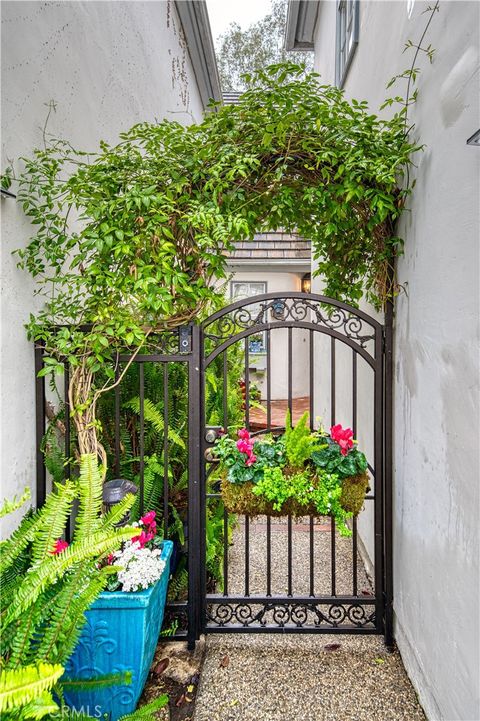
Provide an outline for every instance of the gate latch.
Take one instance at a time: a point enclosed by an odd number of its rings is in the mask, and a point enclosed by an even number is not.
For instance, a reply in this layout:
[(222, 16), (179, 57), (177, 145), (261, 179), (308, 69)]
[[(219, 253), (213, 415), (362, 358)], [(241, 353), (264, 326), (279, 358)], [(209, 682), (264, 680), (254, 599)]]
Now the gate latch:
[(221, 434), (223, 430), (221, 426), (205, 426), (205, 441), (208, 445), (204, 452), (204, 458), (207, 463), (218, 463), (219, 459), (215, 455), (214, 449), (212, 447), (216, 440)]
[(205, 426), (205, 440), (207, 444), (212, 445), (215, 443), (216, 439), (220, 436), (223, 429), (221, 426)]
[(191, 334), (191, 326), (179, 326), (179, 353), (190, 353), (192, 349)]

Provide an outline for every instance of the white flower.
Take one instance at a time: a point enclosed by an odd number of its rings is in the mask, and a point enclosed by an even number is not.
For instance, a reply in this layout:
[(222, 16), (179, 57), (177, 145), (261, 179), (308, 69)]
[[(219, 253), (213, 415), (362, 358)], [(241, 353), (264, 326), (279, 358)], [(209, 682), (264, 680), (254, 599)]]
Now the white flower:
[(133, 542), (129, 541), (125, 545), (123, 549), (114, 553), (116, 560), (115, 564), (123, 567), (118, 573), (118, 580), (121, 585), (121, 591), (130, 592), (145, 589), (154, 584), (161, 576), (165, 566), (165, 562), (161, 557), (161, 550), (157, 549), (141, 548), (137, 541)]

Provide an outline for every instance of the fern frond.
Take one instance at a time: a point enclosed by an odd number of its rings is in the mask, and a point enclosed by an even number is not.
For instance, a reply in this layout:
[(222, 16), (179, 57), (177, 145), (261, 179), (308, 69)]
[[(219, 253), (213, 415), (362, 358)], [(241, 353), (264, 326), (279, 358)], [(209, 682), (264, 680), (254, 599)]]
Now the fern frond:
[(69, 452), (60, 447), (58, 436), (57, 423), (60, 418), (64, 419), (64, 407), (49, 423), (45, 434), (41, 442), (41, 450), (44, 456), (44, 460), (46, 468), (52, 479), (56, 483), (61, 483), (65, 477), (65, 454)]
[(45, 556), (53, 551), (56, 540), (60, 538), (63, 534), (72, 508), (76, 492), (74, 481), (66, 480), (63, 485), (55, 487), (62, 490), (58, 492), (53, 492), (56, 496), (55, 513), (51, 514), (47, 513), (40, 527), (36, 532), (34, 541), (32, 545), (32, 565), (41, 562)]
[(0, 508), (0, 518), (1, 518), (19, 509), (25, 502), (31, 498), (30, 488), (26, 487), (19, 499), (15, 497), (10, 501), (6, 499)]
[(84, 564), (72, 574), (62, 593), (58, 596), (56, 606), (48, 621), (40, 644), (37, 650), (37, 657), (48, 662), (65, 663), (73, 651), (85, 622), (85, 612), (92, 604), (107, 585), (108, 579), (117, 569), (111, 566), (107, 566), (96, 572), (95, 563)]
[[(164, 419), (161, 413), (151, 400), (148, 398), (144, 398), (144, 419), (153, 425), (158, 433), (163, 434), (164, 430)], [(182, 448), (185, 448), (185, 442), (177, 432), (169, 426), (167, 435), (170, 442), (176, 444)], [(126, 403), (125, 402), (125, 407), (133, 410), (136, 414), (140, 414), (140, 401), (139, 397), (135, 397)]]
[(102, 506), (103, 478), (95, 454), (83, 454), (80, 459), (80, 472), (78, 482), (78, 488), (79, 508), (75, 523), (74, 538), (76, 540), (86, 539), (97, 530)]
[[(157, 509), (163, 489), (163, 476), (164, 470), (162, 465), (159, 461), (157, 457), (154, 455), (145, 457), (144, 476), (144, 508), (147, 510)], [(136, 493), (135, 500), (132, 509), (132, 518), (138, 522), (140, 515), (140, 493)], [(138, 476), (134, 481), (139, 485), (140, 481)]]
[(135, 494), (128, 493), (124, 498), (113, 506), (106, 514), (102, 516), (101, 523), (101, 527), (104, 531), (115, 528), (116, 524), (122, 521), (125, 516), (131, 509), (136, 499)]
[[(14, 597), (19, 584), (19, 580), (26, 572), (30, 564), (30, 552), (27, 547), (13, 561), (0, 575), (1, 603), (3, 615), (4, 610), (8, 608)], [(2, 546), (0, 546), (0, 557), (2, 554)]]
[(58, 664), (53, 665), (49, 664), (40, 663), (35, 666), (26, 666), (13, 670), (5, 670), (0, 673), (0, 712), (9, 710), (19, 708), (38, 698), (43, 693), (51, 689), (64, 672), (64, 668)]
[(13, 718), (14, 713), (16, 717), (15, 721), (19, 718), (23, 721), (31, 720), (34, 721), (39, 721), (47, 717), (49, 721), (52, 719), (52, 713), (57, 719), (56, 715), (60, 709), (49, 691), (44, 691), (41, 695), (34, 700), (23, 706), (20, 713), (20, 717), (18, 717), (18, 711), (9, 714), (8, 711), (5, 721), (9, 721), (9, 718)]
[(132, 713), (120, 717), (119, 721), (152, 721), (154, 714), (163, 708), (168, 704), (168, 695), (163, 695), (158, 698), (138, 708)]
[(290, 412), (288, 409), (286, 416), (285, 428), (285, 452), (288, 466), (292, 468), (301, 469), (310, 458), (312, 453), (318, 445), (318, 438), (312, 434), (308, 425), (309, 411), (305, 412), (298, 421), (296, 425), (292, 428)]
[(61, 683), (64, 690), (86, 691), (109, 687), (116, 685), (130, 685), (132, 681), (132, 671), (123, 671), (118, 673), (107, 674), (90, 678), (80, 679), (63, 679)]
[(74, 494), (73, 486), (73, 482), (69, 482), (61, 485), (57, 485), (52, 493), (49, 494), (45, 503), (42, 507), (33, 514), (25, 516), (19, 526), (12, 534), (8, 540), (4, 541), (1, 545), (0, 573), (3, 573), (35, 538), (40, 529), (52, 524), (57, 514), (57, 504), (63, 502), (63, 497), (73, 498)]
[[(10, 641), (9, 656), (6, 668), (16, 668), (21, 665), (28, 665), (27, 657), (30, 649), (30, 644), (36, 630), (41, 623), (44, 616), (44, 607), (45, 601), (44, 597), (40, 597), (29, 609), (28, 613), (24, 614), (14, 626), (14, 634)], [(2, 627), (2, 637), (4, 633), (4, 629)]]
[(177, 572), (173, 577), (170, 582), (168, 588), (168, 600), (173, 601), (177, 600), (185, 593), (188, 588), (188, 571), (184, 568), (180, 568)]
[(8, 611), (4, 623), (8, 624), (20, 617), (37, 599), (47, 586), (63, 576), (69, 569), (77, 563), (84, 563), (89, 560), (97, 559), (118, 549), (122, 542), (130, 539), (138, 532), (138, 528), (126, 527), (107, 534), (98, 531), (89, 538), (75, 541), (61, 553), (48, 559), (37, 568), (32, 568), (23, 581), (17, 591), (16, 603)]

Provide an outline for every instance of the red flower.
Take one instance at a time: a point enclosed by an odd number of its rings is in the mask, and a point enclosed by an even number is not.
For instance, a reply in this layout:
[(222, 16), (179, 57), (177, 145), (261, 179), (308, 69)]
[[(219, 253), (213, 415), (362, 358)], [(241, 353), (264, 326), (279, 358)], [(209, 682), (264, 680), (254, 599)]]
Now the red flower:
[(246, 466), (250, 466), (254, 464), (257, 459), (258, 458), (254, 455), (256, 454), (251, 453), (247, 459), (246, 462)]
[(353, 433), (352, 429), (348, 428), (343, 429), (340, 423), (331, 427), (330, 432), (331, 438), (339, 445), (341, 450), (341, 454), (345, 456), (348, 452), (354, 445), (353, 440)]
[(52, 555), (57, 555), (59, 554), (66, 549), (69, 545), (66, 541), (59, 539), (55, 542), (55, 544), (54, 548), (51, 552)]
[(106, 561), (107, 559), (107, 565), (111, 565), (114, 563), (115, 557), (112, 553), (108, 555)]
[(238, 432), (238, 437), (241, 439), (246, 441), (250, 439), (250, 434), (247, 429), (240, 429)]
[(132, 542), (138, 542), (140, 547), (140, 548), (144, 548), (147, 543), (153, 539), (155, 534), (148, 531), (142, 531), (139, 535), (132, 538)]
[(252, 448), (252, 444), (250, 443), (246, 440), (238, 440), (236, 444), (236, 446), (239, 451), (248, 455), (251, 452)]
[(155, 522), (156, 514), (157, 513), (153, 510), (148, 512), (144, 515), (144, 516), (140, 518), (141, 523), (145, 525), (150, 525), (150, 524)]

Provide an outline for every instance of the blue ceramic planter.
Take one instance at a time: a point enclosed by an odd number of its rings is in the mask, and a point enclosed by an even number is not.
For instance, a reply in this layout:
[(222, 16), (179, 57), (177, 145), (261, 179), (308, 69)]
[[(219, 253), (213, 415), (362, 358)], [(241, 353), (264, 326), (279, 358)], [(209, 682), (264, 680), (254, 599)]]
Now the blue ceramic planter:
[(132, 684), (109, 686), (86, 692), (64, 691), (67, 705), (78, 712), (82, 711), (97, 718), (106, 713), (111, 721), (117, 721), (122, 715), (132, 712), (136, 707), (146, 681), (153, 658), (163, 620), (168, 582), (170, 573), (170, 561), (173, 545), (172, 541), (164, 541), (161, 556), (166, 562), (162, 576), (156, 584), (145, 590), (137, 592), (103, 592), (86, 613), (86, 622), (74, 652), (66, 665), (65, 678), (74, 679), (90, 678), (117, 672), (132, 671)]

